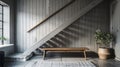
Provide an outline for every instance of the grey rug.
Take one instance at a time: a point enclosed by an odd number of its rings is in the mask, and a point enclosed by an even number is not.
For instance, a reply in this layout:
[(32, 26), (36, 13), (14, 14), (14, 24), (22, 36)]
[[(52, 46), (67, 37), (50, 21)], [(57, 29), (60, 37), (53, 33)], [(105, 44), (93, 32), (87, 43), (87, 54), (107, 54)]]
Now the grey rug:
[(36, 64), (35, 63), (33, 67), (96, 67), (92, 62), (88, 61), (37, 61)]

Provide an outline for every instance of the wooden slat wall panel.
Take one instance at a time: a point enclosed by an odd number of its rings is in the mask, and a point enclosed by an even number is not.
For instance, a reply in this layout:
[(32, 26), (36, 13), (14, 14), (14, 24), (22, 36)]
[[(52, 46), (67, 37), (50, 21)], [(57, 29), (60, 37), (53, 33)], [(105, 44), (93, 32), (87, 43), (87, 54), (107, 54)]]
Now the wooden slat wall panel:
[[(40, 37), (44, 35), (44, 34), (41, 33), (47, 33), (50, 31), (47, 32), (45, 26), (43, 25), (41, 29), (37, 29), (33, 31), (35, 32), (29, 33), (26, 32), (26, 31), (35, 25), (46, 16), (49, 14), (54, 12), (65, 4), (66, 4), (70, 1), (72, 0), (18, 0), (17, 3), (17, 47), (19, 52), (22, 52), (26, 49), (33, 45), (33, 43), (37, 41), (39, 39), (39, 35)], [(49, 30), (53, 27), (51, 26), (49, 27), (48, 25), (48, 30)], [(56, 3), (61, 3), (58, 5), (58, 7)], [(52, 4), (52, 5), (50, 4), (51, 2)], [(52, 11), (49, 10), (51, 9)]]
[[(44, 19), (42, 18), (49, 14), (53, 12), (63, 6), (63, 4), (65, 4), (71, 0), (18, 0), (18, 3), (17, 8), (18, 6), (17, 13), (17, 42), (18, 52), (22, 52), (29, 48), (31, 46), (36, 42), (41, 39), (49, 33), (55, 29), (62, 24), (66, 22), (65, 21), (70, 19), (76, 15), (80, 11), (82, 7), (86, 7), (84, 6), (94, 0), (76, 0), (76, 2), (75, 3), (71, 5), (67, 8), (63, 10), (59, 13), (47, 21), (42, 24), (33, 31), (29, 33), (27, 33), (28, 28), (29, 29), (37, 23), (39, 22), (37, 21)], [(59, 34), (55, 37), (58, 37), (57, 39), (61, 40), (60, 37), (61, 38), (65, 39), (64, 46), (62, 44), (62, 48), (63, 47), (76, 47), (87, 46), (91, 48), (92, 50), (96, 50), (95, 42), (94, 41), (93, 36), (95, 29), (99, 26), (106, 31), (107, 30), (108, 32), (109, 25), (108, 8), (106, 3), (103, 3), (84, 16), (80, 19), (67, 28)], [(61, 44), (57, 44), (60, 45), (61, 45)], [(74, 28), (75, 26), (75, 30)], [(90, 28), (90, 32), (89, 30)], [(57, 36), (59, 35), (59, 37)], [(64, 37), (61, 37), (62, 36)], [(77, 37), (74, 37), (75, 36)]]
[(68, 37), (68, 40), (69, 38), (71, 43), (68, 43), (70, 44), (66, 47), (70, 46), (71, 47), (89, 47), (91, 50), (96, 51), (97, 51), (97, 45), (96, 47), (94, 36), (95, 30), (99, 28), (103, 30), (104, 31), (109, 31), (109, 11), (108, 7), (109, 7), (107, 3), (105, 2), (101, 3), (101, 4), (97, 6), (85, 15), (79, 19), (65, 30), (63, 30), (69, 33), (71, 32), (71, 33), (73, 37)]

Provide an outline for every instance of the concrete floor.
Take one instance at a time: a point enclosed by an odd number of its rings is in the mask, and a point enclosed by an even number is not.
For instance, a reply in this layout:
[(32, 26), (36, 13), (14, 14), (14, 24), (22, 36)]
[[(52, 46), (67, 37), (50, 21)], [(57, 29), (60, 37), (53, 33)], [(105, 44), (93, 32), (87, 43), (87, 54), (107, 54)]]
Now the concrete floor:
[[(27, 61), (23, 62), (24, 61), (13, 62), (11, 61), (12, 62), (9, 61), (5, 63), (5, 67), (35, 67), (36, 62), (42, 60), (43, 60), (41, 56), (36, 56), (31, 59)], [(104, 60), (100, 60), (97, 58), (87, 58), (88, 61), (92, 61), (96, 66), (97, 67), (120, 67), (120, 61), (119, 61), (112, 59)], [(59, 57), (49, 58), (49, 57), (44, 61), (66, 61), (64, 62), (69, 61), (74, 61), (72, 62), (77, 61), (84, 60), (84, 58), (74, 57)], [(48, 67), (49, 67), (49, 66), (48, 65)]]

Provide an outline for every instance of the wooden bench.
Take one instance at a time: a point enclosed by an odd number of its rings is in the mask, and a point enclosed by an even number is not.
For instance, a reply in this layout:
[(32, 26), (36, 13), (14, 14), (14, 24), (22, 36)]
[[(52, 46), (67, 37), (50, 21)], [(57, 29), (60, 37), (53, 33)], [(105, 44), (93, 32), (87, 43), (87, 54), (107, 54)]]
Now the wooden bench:
[(55, 52), (83, 52), (84, 53), (84, 57), (86, 61), (86, 50), (90, 50), (89, 49), (85, 47), (82, 47), (78, 48), (41, 48), (39, 49), (43, 51), (43, 59), (45, 59), (46, 55), (46, 54), (48, 51)]

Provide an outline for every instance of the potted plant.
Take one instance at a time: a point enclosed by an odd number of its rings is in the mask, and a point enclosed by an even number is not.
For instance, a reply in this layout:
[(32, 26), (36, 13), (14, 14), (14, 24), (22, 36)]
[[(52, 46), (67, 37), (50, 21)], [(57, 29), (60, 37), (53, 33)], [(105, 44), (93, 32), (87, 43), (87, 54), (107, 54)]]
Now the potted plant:
[(110, 52), (110, 44), (113, 40), (113, 35), (111, 33), (103, 32), (99, 29), (97, 30), (96, 30), (95, 34), (96, 44), (99, 45), (98, 54), (100, 59), (105, 59), (109, 58)]
[(4, 36), (1, 36), (0, 38), (1, 44), (4, 44), (4, 42), (1, 42), (7, 40)]

